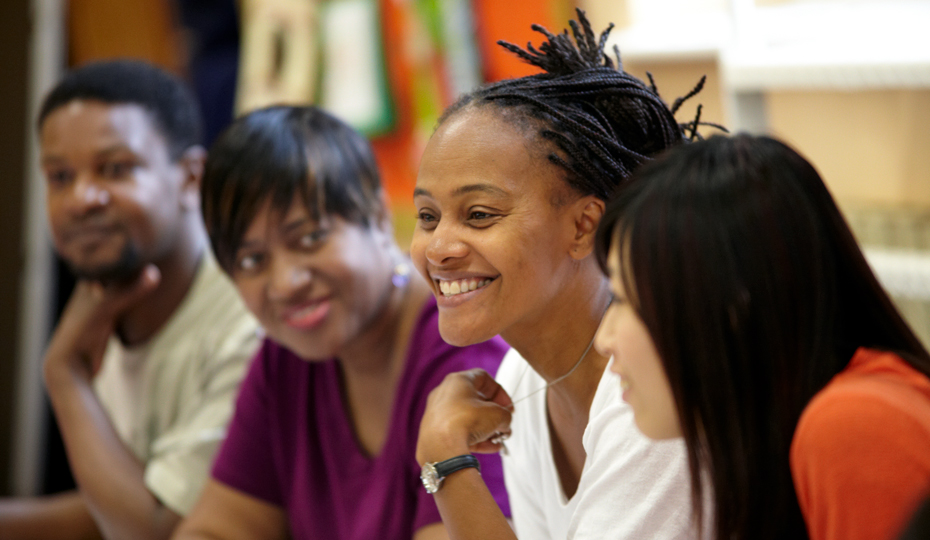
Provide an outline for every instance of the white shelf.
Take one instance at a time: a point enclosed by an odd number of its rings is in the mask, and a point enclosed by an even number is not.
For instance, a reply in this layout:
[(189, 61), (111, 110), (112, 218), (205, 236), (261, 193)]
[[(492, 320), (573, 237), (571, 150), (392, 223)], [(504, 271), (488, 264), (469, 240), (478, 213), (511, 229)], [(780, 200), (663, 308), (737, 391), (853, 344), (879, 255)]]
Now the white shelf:
[(866, 258), (880, 282), (890, 295), (908, 299), (930, 301), (930, 252), (921, 251), (872, 248), (863, 249)]

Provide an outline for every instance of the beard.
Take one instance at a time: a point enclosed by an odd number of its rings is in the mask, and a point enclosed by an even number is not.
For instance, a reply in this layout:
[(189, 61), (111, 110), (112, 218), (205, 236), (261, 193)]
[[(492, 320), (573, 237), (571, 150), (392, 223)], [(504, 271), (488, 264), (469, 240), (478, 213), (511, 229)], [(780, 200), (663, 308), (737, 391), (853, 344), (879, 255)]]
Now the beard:
[(63, 260), (77, 279), (98, 282), (105, 284), (129, 283), (140, 274), (144, 266), (140, 252), (133, 244), (127, 242), (117, 259), (111, 262), (93, 266), (76, 264), (69, 260)]

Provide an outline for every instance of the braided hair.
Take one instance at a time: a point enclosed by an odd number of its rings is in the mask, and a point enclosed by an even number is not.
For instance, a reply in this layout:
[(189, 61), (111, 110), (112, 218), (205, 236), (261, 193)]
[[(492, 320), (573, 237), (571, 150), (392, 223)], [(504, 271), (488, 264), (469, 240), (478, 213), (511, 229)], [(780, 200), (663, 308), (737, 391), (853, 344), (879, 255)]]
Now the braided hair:
[(563, 154), (550, 152), (547, 158), (567, 171), (567, 182), (578, 192), (608, 200), (620, 182), (628, 177), (642, 163), (664, 150), (688, 140), (700, 137), (697, 132), (698, 125), (714, 125), (700, 121), (700, 105), (695, 120), (684, 124), (677, 123), (674, 116), (681, 104), (701, 90), (705, 80), (704, 76), (691, 92), (675, 101), (671, 109), (662, 100), (650, 75), (650, 85), (623, 71), (618, 48), (614, 47), (616, 62), (603, 51), (613, 23), (597, 38), (583, 10), (577, 9), (578, 21), (569, 20), (574, 41), (567, 30), (555, 35), (535, 23), (531, 28), (547, 38), (537, 51), (529, 42), (525, 50), (504, 40), (497, 43), (527, 62), (542, 69), (543, 73), (502, 81), (481, 87), (461, 97), (442, 114), (439, 125), (465, 108), (493, 106), (505, 114), (501, 116), (521, 129), (531, 124), (540, 126), (539, 134), (543, 139), (554, 142)]

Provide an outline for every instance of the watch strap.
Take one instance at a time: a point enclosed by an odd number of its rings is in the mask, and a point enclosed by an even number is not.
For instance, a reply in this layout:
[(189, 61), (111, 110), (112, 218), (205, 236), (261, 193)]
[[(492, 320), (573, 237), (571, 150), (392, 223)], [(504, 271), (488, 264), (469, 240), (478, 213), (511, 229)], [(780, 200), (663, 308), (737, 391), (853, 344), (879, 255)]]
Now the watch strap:
[(437, 474), (440, 478), (444, 478), (455, 472), (463, 469), (472, 467), (477, 468), (480, 472), (480, 464), (477, 458), (471, 454), (465, 454), (448, 459), (434, 464)]

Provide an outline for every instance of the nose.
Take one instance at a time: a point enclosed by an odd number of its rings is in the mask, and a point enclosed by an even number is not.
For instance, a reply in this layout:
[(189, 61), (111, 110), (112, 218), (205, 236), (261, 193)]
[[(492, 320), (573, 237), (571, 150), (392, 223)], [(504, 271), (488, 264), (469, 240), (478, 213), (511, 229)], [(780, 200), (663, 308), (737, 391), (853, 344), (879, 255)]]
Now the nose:
[(599, 354), (606, 357), (614, 356), (614, 348), (612, 344), (615, 327), (615, 309), (613, 305), (608, 308), (595, 336), (594, 345)]
[(431, 233), (427, 244), (424, 253), (429, 263), (435, 266), (440, 266), (448, 263), (452, 260), (465, 257), (468, 252), (468, 247), (466, 243), (462, 241), (456, 231), (455, 224), (451, 223), (447, 225), (440, 221), (436, 228)]
[(82, 215), (104, 207), (109, 203), (111, 197), (109, 191), (102, 185), (94, 180), (90, 174), (79, 174), (75, 181), (70, 200), (70, 206), (73, 212), (78, 215)]
[(309, 267), (301, 262), (300, 258), (292, 254), (285, 253), (271, 254), (269, 289), (269, 298), (274, 301), (288, 301), (299, 291), (309, 286), (312, 280), (312, 273)]

